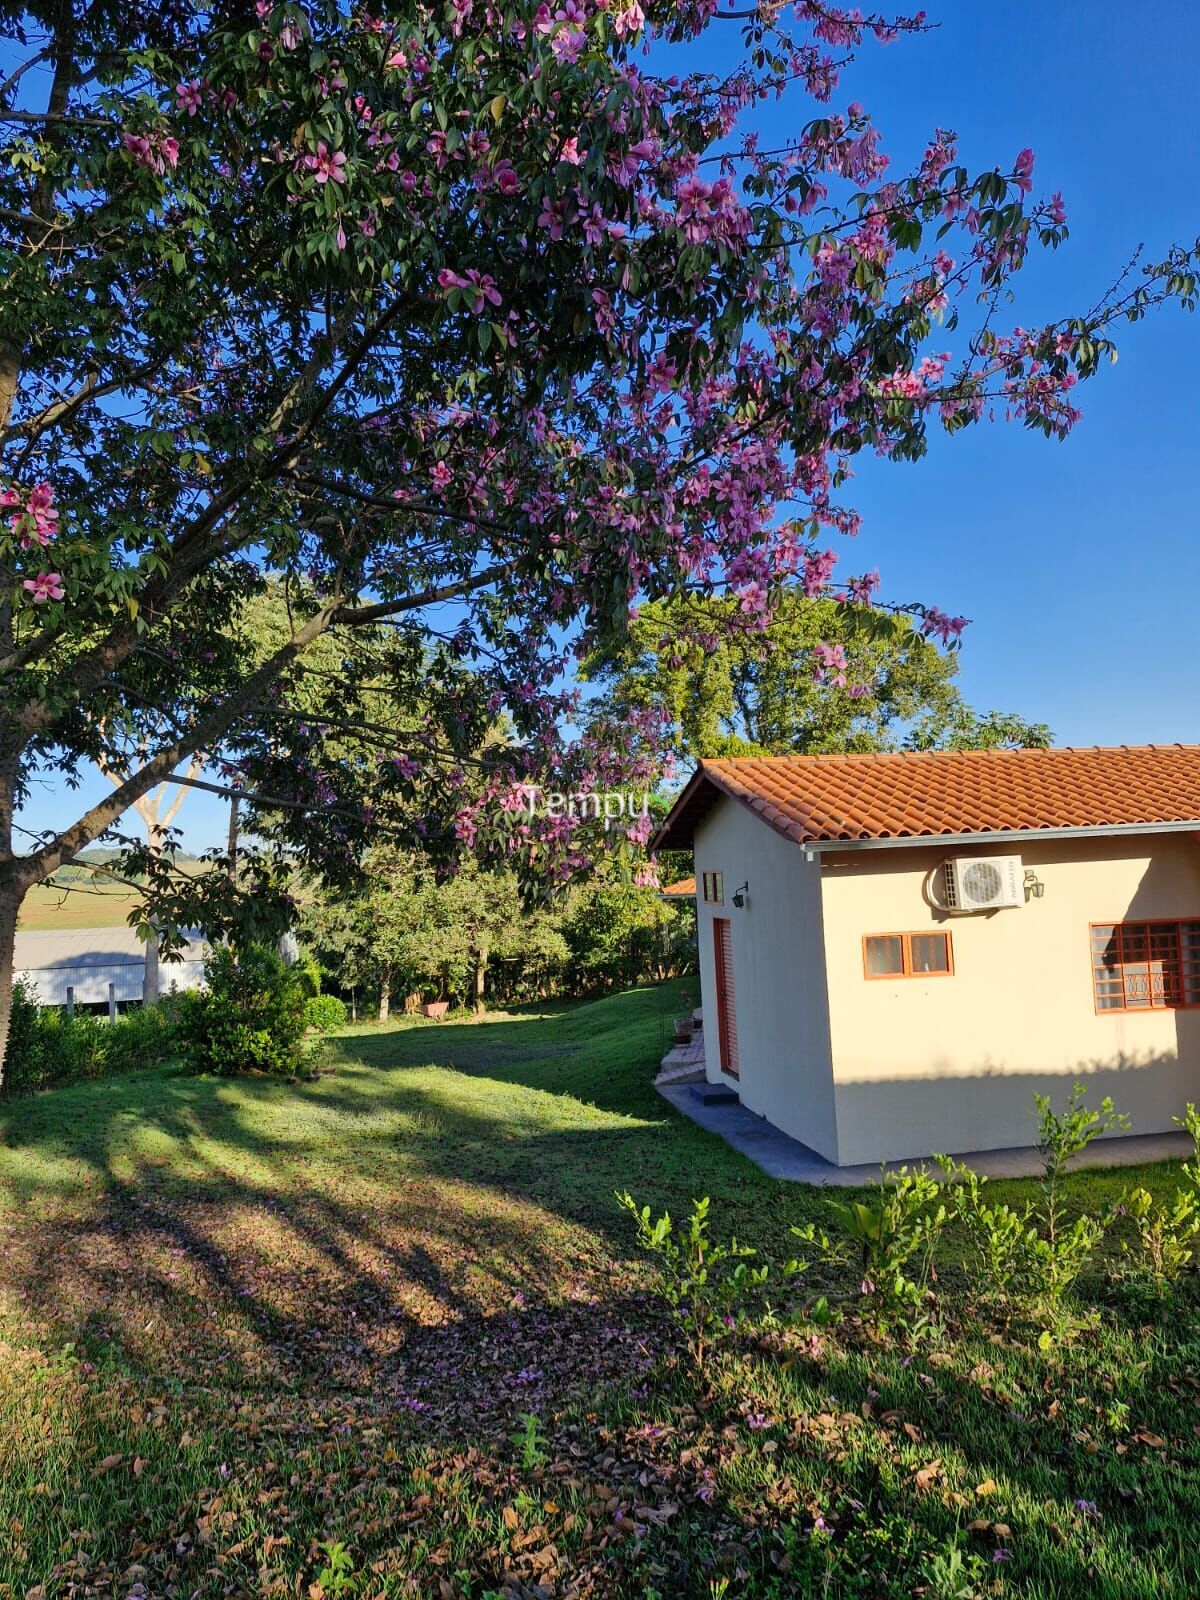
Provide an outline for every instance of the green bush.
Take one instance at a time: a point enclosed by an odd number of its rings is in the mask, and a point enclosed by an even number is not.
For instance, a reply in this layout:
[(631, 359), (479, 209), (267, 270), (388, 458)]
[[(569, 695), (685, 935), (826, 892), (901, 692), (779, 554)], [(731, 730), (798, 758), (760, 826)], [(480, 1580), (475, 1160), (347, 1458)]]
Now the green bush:
[(13, 1007), (5, 1074), (5, 1093), (13, 1095), (147, 1067), (170, 1056), (175, 1048), (175, 1015), (168, 1007), (137, 1007), (110, 1024), (107, 1018), (81, 1012), (71, 1016), (58, 1007), (38, 1007), (35, 991), (14, 984)]
[(346, 1024), (348, 1017), (347, 1009), (343, 1001), (334, 995), (319, 994), (310, 997), (305, 1001), (304, 1018), (306, 1028), (322, 1033), (327, 1033)]
[(179, 997), (177, 1024), (182, 1055), (191, 1069), (229, 1075), (248, 1070), (288, 1075), (297, 1071), (302, 1064), (307, 996), (304, 976), (283, 963), (274, 950), (252, 946), (236, 952), (222, 945), (213, 949), (205, 963), (207, 990)]
[[(883, 1171), (864, 1199), (846, 1203), (830, 1202), (830, 1210), (843, 1228), (851, 1254), (857, 1256), (862, 1276), (859, 1292), (873, 1302), (881, 1326), (888, 1321), (915, 1326), (933, 1274), (934, 1256), (944, 1228), (951, 1215), (938, 1184), (923, 1167), (910, 1170), (906, 1165), (897, 1172)], [(836, 1262), (842, 1253), (835, 1248), (827, 1258)]]

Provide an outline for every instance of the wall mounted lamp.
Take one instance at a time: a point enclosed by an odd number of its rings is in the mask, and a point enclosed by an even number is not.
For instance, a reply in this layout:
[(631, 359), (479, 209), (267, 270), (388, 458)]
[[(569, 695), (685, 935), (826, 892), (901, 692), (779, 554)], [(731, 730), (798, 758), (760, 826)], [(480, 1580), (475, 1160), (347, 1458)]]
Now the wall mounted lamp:
[(744, 882), (742, 886), (733, 893), (732, 900), (733, 905), (739, 909), (744, 909), (749, 892), (748, 882)]
[(1025, 897), (1027, 901), (1031, 898), (1040, 900), (1044, 894), (1044, 885), (1037, 877), (1033, 869), (1026, 869), (1023, 878)]

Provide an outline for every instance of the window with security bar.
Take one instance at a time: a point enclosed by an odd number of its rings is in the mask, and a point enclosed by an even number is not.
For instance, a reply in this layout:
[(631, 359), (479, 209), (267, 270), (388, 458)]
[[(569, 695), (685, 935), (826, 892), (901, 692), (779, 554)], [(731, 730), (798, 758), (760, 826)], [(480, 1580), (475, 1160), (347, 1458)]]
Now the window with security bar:
[(1097, 1012), (1123, 1012), (1200, 1007), (1200, 920), (1139, 922), (1092, 925), (1091, 948), (1095, 1005)]

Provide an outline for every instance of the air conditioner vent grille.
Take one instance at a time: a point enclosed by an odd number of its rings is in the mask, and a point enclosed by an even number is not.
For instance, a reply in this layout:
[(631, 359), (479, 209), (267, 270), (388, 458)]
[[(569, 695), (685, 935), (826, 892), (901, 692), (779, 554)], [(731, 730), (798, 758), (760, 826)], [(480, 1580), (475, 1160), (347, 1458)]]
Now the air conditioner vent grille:
[(958, 904), (956, 876), (954, 862), (948, 859), (944, 864), (943, 870), (945, 903), (948, 909), (957, 909)]
[(943, 902), (946, 910), (956, 914), (991, 911), (1022, 906), (1025, 900), (1021, 858), (1017, 856), (988, 856), (984, 857), (957, 857), (948, 859), (943, 865)]

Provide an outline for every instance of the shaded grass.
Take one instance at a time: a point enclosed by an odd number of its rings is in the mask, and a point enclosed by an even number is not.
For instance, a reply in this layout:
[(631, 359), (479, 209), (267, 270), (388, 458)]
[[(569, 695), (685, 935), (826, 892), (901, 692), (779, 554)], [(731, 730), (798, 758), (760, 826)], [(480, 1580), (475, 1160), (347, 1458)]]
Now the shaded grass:
[[(1100, 1312), (1075, 1342), (1041, 1353), (1031, 1337), (987, 1322), (950, 1271), (945, 1339), (913, 1349), (883, 1341), (852, 1320), (836, 1332), (768, 1331), (729, 1345), (701, 1379), (688, 1372), (612, 1194), (619, 1187), (676, 1214), (707, 1192), (719, 1230), (783, 1252), (791, 1225), (828, 1215), (821, 1192), (778, 1183), (665, 1106), (650, 1084), (679, 997), (666, 985), (571, 1009), (548, 1007), (497, 1018), (348, 1029), (332, 1042), (330, 1071), (314, 1084), (192, 1078), (164, 1069), (58, 1091), (0, 1108), (0, 1488), (0, 1580), (10, 1594), (114, 1594), (294, 1594), (319, 1578), (322, 1540), (344, 1540), (361, 1595), (567, 1594), (741, 1596), (953, 1594), (947, 1566), (957, 1561), (961, 1595), (1194, 1596), (1200, 1577), (1189, 1529), (1200, 1499), (1200, 1387), (1191, 1303), (1152, 1319), (1098, 1271), (1086, 1288)], [(1175, 1173), (1168, 1164), (1072, 1178), (1074, 1203), (1096, 1208), (1134, 1182), (1167, 1193)], [(532, 1456), (510, 1438), (526, 1412), (539, 1418)], [(993, 1186), (1020, 1200), (1028, 1184)]]

